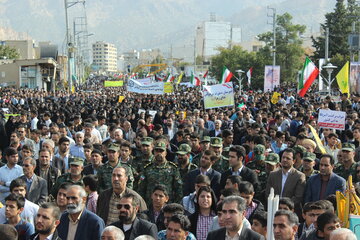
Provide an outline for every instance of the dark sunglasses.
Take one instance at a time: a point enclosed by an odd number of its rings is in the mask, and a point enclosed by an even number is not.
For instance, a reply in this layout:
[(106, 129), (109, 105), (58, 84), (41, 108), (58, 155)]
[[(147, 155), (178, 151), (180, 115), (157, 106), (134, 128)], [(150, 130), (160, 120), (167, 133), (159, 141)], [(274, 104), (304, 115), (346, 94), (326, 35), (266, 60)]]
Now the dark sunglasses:
[(119, 210), (123, 208), (123, 206), (126, 210), (130, 210), (131, 208), (132, 207), (128, 204), (123, 204), (125, 205), (121, 204), (119, 204), (117, 205), (117, 209), (119, 209)]
[(27, 164), (23, 164), (23, 167), (29, 167), (33, 165)]

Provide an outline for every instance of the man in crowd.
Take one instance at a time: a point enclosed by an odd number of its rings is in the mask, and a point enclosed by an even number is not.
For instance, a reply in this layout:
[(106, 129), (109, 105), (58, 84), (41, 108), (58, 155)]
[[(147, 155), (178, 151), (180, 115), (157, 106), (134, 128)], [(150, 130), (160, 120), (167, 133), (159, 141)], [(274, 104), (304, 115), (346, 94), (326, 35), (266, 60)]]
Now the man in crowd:
[(166, 160), (166, 145), (164, 141), (160, 141), (155, 143), (154, 150), (155, 152), (154, 161), (146, 166), (145, 165), (143, 173), (140, 177), (140, 182), (138, 191), (141, 196), (144, 196), (146, 201), (149, 202), (153, 187), (157, 184), (163, 184), (167, 189), (169, 196), (170, 201), (176, 202), (180, 202), (182, 198), (183, 194), (182, 189), (182, 182), (178, 168), (175, 164)]
[(120, 211), (119, 218), (120, 220), (110, 224), (119, 228), (123, 231), (125, 236), (125, 240), (130, 240), (134, 239), (138, 236), (143, 235), (149, 235), (156, 239), (157, 239), (157, 233), (158, 233), (156, 225), (145, 220), (138, 218), (136, 215), (139, 210), (139, 200), (134, 194), (128, 193), (121, 197), (120, 202), (118, 205)]
[(243, 227), (243, 221), (246, 207), (246, 203), (244, 199), (238, 196), (229, 196), (224, 199), (222, 203), (223, 204), (222, 209), (222, 217), (225, 223), (225, 228), (221, 228), (212, 232), (208, 233), (207, 240), (230, 239), (240, 239), (255, 240), (264, 239), (261, 235), (255, 232), (248, 228)]
[(0, 201), (5, 204), (5, 197), (10, 194), (10, 190), (9, 188), (11, 181), (23, 175), (23, 170), (21, 166), (17, 165), (18, 161), (18, 153), (16, 149), (12, 148), (7, 148), (5, 151), (5, 158), (7, 162), (8, 163), (4, 166), (0, 168)]
[(81, 240), (85, 239), (92, 240), (96, 240), (100, 239), (103, 230), (105, 226), (104, 221), (100, 217), (93, 213), (89, 211), (85, 208), (86, 202), (86, 193), (82, 186), (77, 185), (73, 185), (68, 188), (66, 196), (68, 201), (67, 206), (67, 212), (63, 213), (60, 220), (60, 223), (57, 228), (59, 237), (62, 239), (73, 240)]
[(60, 217), (61, 213), (59, 208), (55, 205), (51, 203), (42, 203), (40, 207), (36, 216), (35, 223), (35, 227), (36, 233), (35, 233), (31, 236), (30, 240), (44, 240), (42, 239), (49, 240), (59, 240), (57, 229), (56, 229), (60, 222)]
[(130, 193), (134, 195), (139, 199), (140, 207), (140, 211), (148, 210), (146, 204), (142, 197), (134, 191), (127, 187), (126, 188), (126, 184), (128, 180), (128, 176), (125, 167), (117, 167), (113, 170), (111, 179), (112, 187), (104, 191), (99, 195), (97, 205), (97, 215), (101, 217), (107, 225), (108, 225), (118, 220), (119, 210), (117, 206), (120, 202), (121, 196)]
[(100, 193), (105, 190), (110, 188), (111, 186), (111, 178), (114, 168), (122, 166), (122, 167), (126, 168), (126, 171), (128, 175), (128, 179), (127, 186), (132, 189), (134, 179), (132, 170), (128, 164), (122, 163), (121, 163), (119, 159), (120, 153), (119, 155), (120, 148), (118, 144), (113, 143), (108, 147), (107, 152), (108, 162), (101, 166), (98, 171), (97, 173), (98, 179), (98, 188), (99, 188), (98, 192)]
[(26, 182), (27, 186), (26, 190), (27, 194), (26, 197), (28, 200), (37, 204), (40, 204), (47, 201), (48, 195), (48, 191), (47, 184), (46, 180), (38, 176), (34, 173), (34, 171), (36, 167), (36, 160), (30, 157), (28, 157), (23, 160), (23, 166), (22, 164), (24, 175), (20, 177), (20, 178)]

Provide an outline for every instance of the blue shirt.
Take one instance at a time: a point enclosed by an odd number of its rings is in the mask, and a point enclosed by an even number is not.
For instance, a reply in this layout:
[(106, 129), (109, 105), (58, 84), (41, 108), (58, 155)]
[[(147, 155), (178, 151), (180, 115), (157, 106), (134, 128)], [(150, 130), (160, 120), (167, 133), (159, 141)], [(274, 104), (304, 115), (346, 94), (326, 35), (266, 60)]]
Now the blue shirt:
[(23, 171), (22, 167), (16, 164), (13, 168), (9, 168), (7, 164), (6, 165), (0, 168), (0, 180), (1, 182), (5, 182), (5, 186), (0, 185), (0, 200), (3, 204), (6, 196), (7, 196), (10, 194), (10, 190), (9, 188), (11, 181), (23, 175)]
[[(158, 240), (166, 240), (166, 230), (162, 230), (158, 232)], [(190, 232), (189, 231), (187, 237), (186, 235), (186, 240), (196, 240), (195, 236)]]

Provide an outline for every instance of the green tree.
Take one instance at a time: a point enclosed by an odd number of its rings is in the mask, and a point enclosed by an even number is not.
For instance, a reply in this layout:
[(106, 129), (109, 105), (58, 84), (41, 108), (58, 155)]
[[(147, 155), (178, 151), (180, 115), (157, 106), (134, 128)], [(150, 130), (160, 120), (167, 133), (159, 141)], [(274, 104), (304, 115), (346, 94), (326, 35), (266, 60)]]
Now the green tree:
[(15, 48), (13, 48), (9, 46), (4, 45), (0, 45), (0, 59), (17, 59), (21, 56), (20, 55)]
[[(354, 0), (348, 0), (348, 7), (346, 7), (343, 0), (337, 0), (335, 7), (333, 12), (327, 13), (325, 16), (325, 23), (320, 25), (324, 32), (326, 28), (329, 28), (329, 58), (338, 54), (345, 56), (345, 55), (349, 55), (348, 37), (352, 30), (351, 28), (352, 22), (356, 20), (356, 16), (359, 16), (359, 11)], [(317, 60), (325, 57), (325, 34), (322, 36), (315, 38), (312, 37), (313, 47), (317, 50), (315, 50), (313, 58)]]
[[(253, 67), (253, 72), (251, 88), (263, 88), (264, 70), (264, 66), (270, 63), (271, 59), (263, 55), (253, 52), (249, 52), (243, 49), (239, 46), (235, 46), (231, 49), (225, 48), (219, 48), (220, 53), (211, 59), (211, 64), (209, 70), (212, 76), (219, 80), (221, 79), (222, 75), (223, 66), (225, 66), (238, 78), (236, 71), (240, 69), (246, 72), (251, 67)], [(247, 79), (244, 73), (242, 76), (243, 82), (243, 87), (247, 89)], [(236, 78), (233, 77), (232, 81), (237, 82)]]
[[(304, 50), (301, 45), (302, 45), (302, 39), (299, 37), (305, 32), (306, 26), (292, 23), (292, 17), (289, 13), (285, 13), (282, 15), (278, 15), (276, 21), (276, 65), (280, 65), (281, 77), (281, 81), (290, 82), (295, 82), (297, 78), (297, 74), (303, 63)], [(260, 55), (267, 55), (271, 53), (273, 44), (273, 32), (266, 32), (258, 36), (260, 41), (264, 41), (266, 45), (263, 49), (260, 50)]]

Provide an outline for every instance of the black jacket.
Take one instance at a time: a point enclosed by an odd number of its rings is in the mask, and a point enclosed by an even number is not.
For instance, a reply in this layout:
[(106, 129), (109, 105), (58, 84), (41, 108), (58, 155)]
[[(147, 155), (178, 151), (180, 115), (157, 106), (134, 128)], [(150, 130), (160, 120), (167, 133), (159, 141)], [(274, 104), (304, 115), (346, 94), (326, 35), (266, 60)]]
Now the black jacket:
[[(56, 229), (53, 235), (51, 240), (62, 240), (58, 235), (58, 233)], [(37, 237), (38, 233), (34, 233), (34, 234), (30, 236), (30, 240), (39, 240), (39, 237)]]
[[(259, 190), (259, 182), (256, 173), (252, 170), (248, 168), (245, 166), (243, 166), (242, 171), (241, 169), (240, 175), (243, 181), (247, 181), (253, 184), (255, 192), (258, 192)], [(221, 174), (220, 189), (224, 189), (226, 184), (226, 179), (227, 181), (228, 176), (232, 175), (232, 169), (228, 169), (228, 170)]]
[[(200, 169), (195, 169), (186, 174), (184, 178), (183, 189), (183, 195), (186, 196), (195, 191), (195, 181), (197, 176), (200, 175)], [(211, 168), (207, 173), (206, 175), (210, 178), (211, 183), (211, 187), (217, 196), (221, 188), (219, 187), (221, 176), (221, 174), (217, 171)]]
[[(264, 237), (261, 235), (255, 232), (250, 229), (246, 228), (243, 227), (241, 233), (239, 237), (239, 240), (264, 240)], [(207, 240), (216, 240), (225, 239), (226, 235), (226, 228), (220, 228), (220, 229), (212, 231), (208, 233)]]
[(144, 214), (146, 215), (148, 219), (147, 220), (152, 223), (156, 224), (158, 231), (165, 230), (166, 228), (164, 224), (164, 214), (162, 210), (161, 211), (155, 222), (155, 217), (152, 205), (150, 205), (148, 210), (142, 212), (142, 214)]
[(132, 231), (129, 235), (125, 232), (123, 228), (123, 224), (119, 221), (116, 222), (109, 225), (115, 226), (119, 228), (123, 231), (125, 236), (125, 240), (133, 240), (137, 237), (141, 235), (149, 235), (156, 239), (158, 238), (158, 231), (156, 225), (148, 221), (142, 219), (136, 218), (135, 217), (134, 223), (133, 221), (132, 228), (128, 231)]
[[(53, 186), (56, 182), (56, 181), (59, 176), (59, 172), (57, 168), (52, 166), (50, 166), (47, 176), (45, 179), (47, 182), (48, 193), (51, 193), (51, 190)], [(41, 176), (40, 173), (40, 166), (38, 161), (37, 160), (37, 165), (34, 171), (37, 176)], [(52, 196), (55, 198), (56, 198), (56, 196)]]

